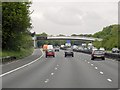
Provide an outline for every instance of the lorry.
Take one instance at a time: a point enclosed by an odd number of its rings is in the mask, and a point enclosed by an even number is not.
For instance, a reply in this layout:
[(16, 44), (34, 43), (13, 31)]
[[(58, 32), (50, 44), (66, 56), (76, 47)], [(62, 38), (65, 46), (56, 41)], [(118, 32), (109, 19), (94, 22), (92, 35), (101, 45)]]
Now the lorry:
[(43, 45), (43, 51), (45, 51), (49, 49), (53, 49), (53, 45), (45, 45), (47, 44)]
[(46, 45), (43, 45), (43, 51), (46, 51), (48, 46), (49, 45), (44, 44)]

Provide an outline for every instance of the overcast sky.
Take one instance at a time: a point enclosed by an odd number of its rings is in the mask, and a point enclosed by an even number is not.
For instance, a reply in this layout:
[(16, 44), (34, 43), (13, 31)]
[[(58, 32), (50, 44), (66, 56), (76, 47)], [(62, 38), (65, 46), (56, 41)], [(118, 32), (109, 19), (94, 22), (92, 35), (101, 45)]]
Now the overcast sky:
[(39, 2), (34, 0), (32, 2), (32, 4), (30, 10), (34, 10), (33, 14), (31, 15), (32, 23), (34, 28), (32, 30), (36, 32), (36, 33), (40, 33), (45, 32), (49, 34), (50, 35), (54, 35), (63, 34), (67, 35), (76, 34), (92, 34), (96, 32), (100, 31), (104, 28), (103, 27), (118, 23), (118, 0), (115, 0), (113, 3), (113, 0), (98, 0), (98, 2), (95, 2), (95, 0), (89, 0), (89, 3), (88, 0), (84, 0), (84, 2), (81, 0), (43, 0), (39, 0)]

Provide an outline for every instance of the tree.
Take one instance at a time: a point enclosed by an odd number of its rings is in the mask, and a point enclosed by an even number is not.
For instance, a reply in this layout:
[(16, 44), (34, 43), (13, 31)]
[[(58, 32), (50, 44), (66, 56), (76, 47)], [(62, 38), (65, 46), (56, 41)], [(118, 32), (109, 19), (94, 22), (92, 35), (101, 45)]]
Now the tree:
[(2, 48), (2, 21), (1, 23), (2, 19), (2, 3), (0, 1), (0, 52)]
[(110, 50), (115, 47), (119, 47), (119, 35), (120, 31), (119, 33), (118, 29), (119, 31), (118, 27), (120, 25), (109, 25), (111, 26), (104, 27), (102, 31), (95, 33), (93, 36), (97, 38), (101, 38), (104, 40), (98, 43), (98, 41), (94, 42), (94, 45), (97, 47), (103, 47), (109, 50)]
[(77, 34), (73, 34), (70, 36), (79, 36)]
[[(21, 47), (22, 49), (22, 47), (27, 45), (27, 47), (26, 48), (28, 47), (29, 49), (29, 44), (26, 42), (31, 42), (27, 39), (30, 38), (30, 40), (32, 39), (28, 36), (30, 35), (28, 34), (29, 32), (28, 28), (31, 28), (31, 26), (29, 14), (30, 13), (29, 8), (31, 3), (29, 2), (3, 2), (2, 5), (2, 39), (3, 39), (2, 43), (3, 49), (10, 50), (20, 50)], [(29, 37), (23, 38), (26, 36), (27, 36)], [(24, 45), (25, 43), (26, 45)]]
[(36, 34), (36, 36), (40, 36), (47, 37), (48, 35), (48, 34), (44, 32), (40, 34)]
[(58, 34), (60, 35), (56, 35), (59, 36), (66, 36), (62, 34)]

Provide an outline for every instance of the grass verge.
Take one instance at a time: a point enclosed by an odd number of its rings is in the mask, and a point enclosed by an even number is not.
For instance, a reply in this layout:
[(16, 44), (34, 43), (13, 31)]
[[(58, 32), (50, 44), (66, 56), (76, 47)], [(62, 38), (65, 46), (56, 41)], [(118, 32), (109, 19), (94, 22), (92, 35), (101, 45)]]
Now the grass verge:
[[(17, 58), (15, 59), (21, 59), (28, 56), (32, 54), (34, 49), (32, 48), (28, 48), (30, 49), (22, 49), (19, 51), (8, 51), (2, 50), (4, 51), (0, 52), (0, 57), (2, 57), (13, 56)], [(6, 61), (5, 60), (5, 62), (6, 62)], [(9, 62), (9, 61), (8, 60), (8, 62)], [(3, 63), (4, 63), (4, 62), (3, 61)]]

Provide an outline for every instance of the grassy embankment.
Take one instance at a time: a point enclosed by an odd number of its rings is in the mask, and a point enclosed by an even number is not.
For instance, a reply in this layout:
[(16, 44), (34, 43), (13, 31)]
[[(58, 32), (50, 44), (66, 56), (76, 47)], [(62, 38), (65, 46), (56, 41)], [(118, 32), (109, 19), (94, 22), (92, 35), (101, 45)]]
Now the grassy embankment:
[[(30, 49), (21, 49), (20, 51), (5, 51), (5, 50), (1, 52), (0, 52), (0, 57), (7, 57), (7, 56), (13, 56), (16, 57), (16, 59), (21, 59), (25, 57), (26, 57), (32, 54), (34, 49), (33, 48), (30, 48)], [(3, 61), (3, 62), (7, 62), (7, 61)], [(9, 62), (9, 61), (8, 62)]]
[(106, 50), (111, 51), (112, 49), (112, 48), (116, 47), (120, 48), (118, 40), (120, 32), (118, 30), (118, 26), (120, 25), (114, 24), (116, 25), (111, 25), (103, 28), (103, 30), (94, 34), (93, 37), (97, 38), (101, 38), (104, 40), (102, 41), (96, 41), (93, 43), (95, 47), (100, 48), (100, 47), (104, 47)]

